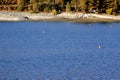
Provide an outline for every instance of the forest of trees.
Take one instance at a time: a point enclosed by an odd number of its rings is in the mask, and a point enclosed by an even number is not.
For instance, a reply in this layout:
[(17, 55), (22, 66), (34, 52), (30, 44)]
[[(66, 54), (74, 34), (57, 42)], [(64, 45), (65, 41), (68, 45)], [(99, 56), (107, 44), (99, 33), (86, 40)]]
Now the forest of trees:
[[(116, 15), (116, 14), (120, 13), (120, 0), (0, 0), (0, 10), (9, 10), (24, 11), (39, 12), (55, 12), (55, 14), (63, 12), (76, 12), (91, 13), (104, 13), (112, 15)], [(17, 8), (14, 8), (15, 7)]]

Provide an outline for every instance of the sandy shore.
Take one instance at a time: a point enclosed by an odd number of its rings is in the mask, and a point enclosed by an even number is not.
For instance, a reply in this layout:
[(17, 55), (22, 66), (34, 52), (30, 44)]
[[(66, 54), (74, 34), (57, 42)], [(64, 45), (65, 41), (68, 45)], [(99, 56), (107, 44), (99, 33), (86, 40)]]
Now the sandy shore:
[(115, 16), (103, 14), (105, 15), (102, 14), (101, 16), (99, 13), (99, 15), (95, 14), (90, 14), (76, 13), (62, 13), (54, 16), (54, 15), (51, 14), (53, 13), (42, 13), (32, 14), (28, 12), (12, 12), (0, 11), (0, 21), (64, 21), (79, 22), (120, 22), (120, 16)]

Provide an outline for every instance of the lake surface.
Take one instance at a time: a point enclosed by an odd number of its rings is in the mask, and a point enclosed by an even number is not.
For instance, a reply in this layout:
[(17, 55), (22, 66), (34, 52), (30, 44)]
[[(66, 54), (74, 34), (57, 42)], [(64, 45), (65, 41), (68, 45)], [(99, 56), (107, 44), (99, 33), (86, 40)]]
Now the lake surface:
[[(0, 22), (0, 80), (120, 80), (120, 23), (81, 23), (59, 22)], [(102, 45), (102, 48), (97, 47)]]

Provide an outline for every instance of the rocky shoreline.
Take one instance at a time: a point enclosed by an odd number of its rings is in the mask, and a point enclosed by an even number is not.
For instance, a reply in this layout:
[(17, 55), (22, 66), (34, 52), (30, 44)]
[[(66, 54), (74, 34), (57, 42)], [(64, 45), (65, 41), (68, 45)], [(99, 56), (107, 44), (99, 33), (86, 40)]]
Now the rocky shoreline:
[(28, 12), (12, 12), (0, 11), (0, 21), (64, 21), (79, 22), (120, 22), (120, 16), (116, 16), (103, 14), (95, 14), (89, 13), (91, 14), (76, 13), (65, 13), (65, 12), (60, 14), (54, 15), (51, 13), (44, 13), (40, 12), (42, 13), (37, 13), (33, 14)]

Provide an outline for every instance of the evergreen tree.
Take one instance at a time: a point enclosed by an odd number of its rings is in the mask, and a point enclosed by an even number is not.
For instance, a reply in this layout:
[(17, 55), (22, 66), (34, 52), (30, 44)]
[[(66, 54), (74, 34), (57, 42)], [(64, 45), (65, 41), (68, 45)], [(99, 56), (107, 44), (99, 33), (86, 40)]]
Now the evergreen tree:
[(102, 12), (102, 8), (104, 8), (104, 0), (99, 0), (99, 6), (98, 6), (100, 11)]
[(39, 5), (37, 0), (30, 0), (30, 2), (32, 5), (32, 12), (35, 13), (39, 11)]
[(113, 4), (114, 2), (113, 7), (113, 11), (114, 15), (116, 15), (118, 10), (118, 4), (119, 6), (118, 0), (114, 0)]
[[(26, 10), (30, 9), (28, 10), (32, 10), (34, 12), (39, 12), (39, 10), (44, 11), (44, 10), (47, 11), (48, 9), (48, 12), (52, 10), (53, 10), (54, 13), (56, 11), (54, 10), (55, 8), (57, 12), (59, 10), (61, 11), (65, 11), (66, 8), (66, 12), (75, 11), (82, 10), (80, 11), (85, 12), (89, 11), (88, 12), (92, 11), (92, 13), (94, 8), (95, 12), (97, 10), (100, 12), (110, 14), (117, 14), (118, 12), (119, 9), (120, 11), (120, 0), (0, 0), (0, 5), (4, 5), (1, 8), (1, 10), (6, 10), (10, 9), (13, 10), (16, 8), (11, 8), (11, 5), (17, 5), (17, 10), (20, 11), (27, 9)], [(28, 5), (28, 9), (27, 8)]]
[(80, 7), (82, 12), (85, 13), (86, 12), (87, 4), (86, 5), (87, 0), (80, 0)]
[(87, 5), (88, 3), (88, 12), (92, 12), (94, 1), (92, 0), (88, 0)]
[(62, 2), (62, 6), (66, 5), (65, 4), (65, 0), (60, 1)]
[(66, 12), (70, 12), (71, 10), (70, 4), (71, 3), (67, 2), (66, 7)]
[(18, 11), (22, 11), (23, 9), (24, 4), (24, 0), (18, 0), (17, 5), (17, 9)]
[(71, 4), (75, 9), (75, 11), (77, 11), (78, 5), (78, 0), (71, 0)]

